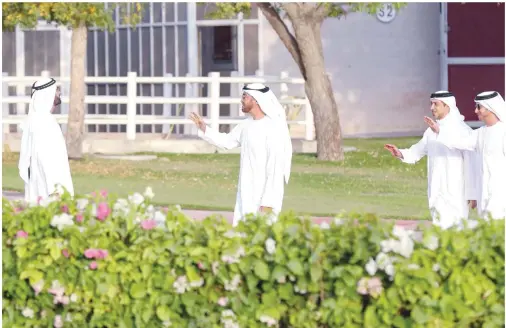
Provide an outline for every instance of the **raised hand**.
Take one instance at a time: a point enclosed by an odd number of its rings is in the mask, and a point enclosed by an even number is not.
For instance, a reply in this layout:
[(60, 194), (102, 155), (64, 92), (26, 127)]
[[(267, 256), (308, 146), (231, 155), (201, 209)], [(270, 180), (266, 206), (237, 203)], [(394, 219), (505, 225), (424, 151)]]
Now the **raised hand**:
[(391, 144), (387, 144), (383, 147), (387, 150), (392, 154), (392, 156), (399, 158), (403, 158), (403, 156), (402, 154), (396, 146)]
[(432, 118), (425, 116), (424, 115), (424, 120), (426, 124), (430, 127), (433, 132), (437, 134), (439, 133), (439, 126)]
[(193, 121), (198, 128), (203, 132), (207, 131), (206, 130), (206, 125), (202, 117), (198, 114), (194, 112), (192, 112), (189, 117), (189, 119)]

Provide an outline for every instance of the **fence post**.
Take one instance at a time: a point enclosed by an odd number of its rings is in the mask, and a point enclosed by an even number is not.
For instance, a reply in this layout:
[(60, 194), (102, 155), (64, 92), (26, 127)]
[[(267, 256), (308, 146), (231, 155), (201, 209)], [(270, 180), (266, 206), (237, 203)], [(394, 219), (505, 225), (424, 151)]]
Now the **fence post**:
[[(230, 97), (234, 98), (239, 97), (241, 97), (241, 87), (239, 83), (233, 82), (231, 83), (230, 84)], [(242, 112), (240, 104), (231, 104), (230, 107), (230, 111), (231, 115), (229, 116), (242, 116), (246, 115)], [(238, 71), (232, 71), (231, 74), (231, 78), (235, 78), (240, 76)]]
[(259, 77), (263, 77), (264, 76), (264, 72), (261, 70), (256, 70), (255, 72), (255, 76)]
[(212, 79), (209, 85), (210, 104), (209, 109), (210, 107), (210, 126), (217, 131), (219, 130), (220, 110), (220, 72), (211, 72), (207, 75)]
[[(7, 82), (3, 82), (2, 85), (2, 98), (8, 97), (9, 95), (9, 91)], [(2, 106), (2, 117), (4, 118), (9, 115), (9, 104), (7, 103), (3, 103)], [(6, 135), (9, 133), (9, 125), (4, 123), (2, 129), (3, 127), (2, 141), (6, 141), (5, 140)], [(2, 77), (4, 78), (8, 76), (8, 72), (2, 72)]]
[[(172, 98), (172, 84), (168, 82), (164, 82), (166, 83), (163, 83), (163, 97), (166, 98)], [(172, 117), (172, 104), (163, 104), (163, 115), (165, 118)], [(161, 132), (165, 134), (170, 132), (170, 124), (164, 124)], [(171, 78), (174, 76), (170, 73), (165, 73), (164, 76), (166, 78)]]
[[(185, 84), (185, 98), (195, 98), (197, 94), (197, 90), (198, 84), (193, 83), (189, 82)], [(198, 128), (192, 123), (184, 126), (184, 135), (198, 135)], [(191, 112), (199, 112), (197, 104), (193, 103), (193, 104), (185, 104), (184, 118), (188, 118)], [(189, 79), (191, 79), (192, 75), (191, 73), (187, 73), (186, 76)]]
[[(284, 82), (280, 84), (280, 98), (283, 99), (287, 97), (288, 95), (288, 87), (287, 83)], [(289, 73), (286, 71), (282, 71), (280, 75), (280, 79), (283, 80), (285, 80), (289, 78)]]
[(305, 113), (305, 140), (306, 140), (310, 141), (315, 139), (315, 134), (314, 119), (311, 106), (308, 98), (306, 96), (305, 101), (305, 106), (304, 104)]
[(50, 71), (46, 70), (43, 70), (41, 73), (41, 77), (44, 78), (50, 78)]
[(126, 128), (127, 140), (135, 140), (136, 136), (136, 126), (135, 122), (136, 110), (137, 83), (136, 80), (137, 76), (137, 72), (128, 72), (127, 77), (128, 77), (127, 88), (127, 124)]

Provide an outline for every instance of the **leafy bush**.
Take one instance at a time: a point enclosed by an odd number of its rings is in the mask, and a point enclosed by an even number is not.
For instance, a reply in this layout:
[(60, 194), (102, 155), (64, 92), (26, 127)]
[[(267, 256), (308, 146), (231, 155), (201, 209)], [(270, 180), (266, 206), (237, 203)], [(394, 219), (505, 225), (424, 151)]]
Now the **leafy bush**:
[(3, 318), (5, 327), (273, 327), (504, 327), (504, 220), (482, 222), (472, 229), (442, 231), (435, 227), (424, 228), (422, 237), (371, 217), (363, 217), (357, 222), (338, 218), (329, 225), (316, 226), (309, 220), (286, 214), (273, 224), (266, 218), (251, 218), (234, 229), (222, 219), (213, 217), (198, 221), (187, 218), (177, 208), (157, 209), (149, 203), (153, 193), (149, 189), (142, 195), (137, 193), (126, 199), (117, 199), (101, 192), (72, 201), (68, 195), (40, 202), (40, 206), (3, 203)]

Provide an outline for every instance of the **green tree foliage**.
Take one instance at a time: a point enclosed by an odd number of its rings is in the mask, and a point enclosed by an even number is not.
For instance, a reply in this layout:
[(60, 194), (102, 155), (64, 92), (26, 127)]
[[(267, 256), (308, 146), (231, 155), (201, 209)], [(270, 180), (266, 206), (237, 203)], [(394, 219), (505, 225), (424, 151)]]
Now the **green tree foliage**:
[[(293, 58), (306, 82), (305, 89), (313, 111), (316, 133), (318, 158), (324, 160), (342, 160), (344, 156), (341, 144), (341, 130), (338, 112), (330, 80), (326, 74), (323, 53), (320, 28), (323, 21), (327, 18), (341, 18), (353, 13), (360, 12), (374, 14), (383, 8), (384, 3), (276, 3), (262, 2), (254, 4), (260, 9), (267, 20), (278, 35)], [(209, 13), (210, 18), (230, 18), (240, 12), (248, 15), (251, 10), (251, 2), (216, 3), (216, 9)], [(403, 3), (392, 3), (392, 7), (398, 10), (406, 5)], [(333, 42), (342, 42), (342, 40), (333, 40)], [(291, 30), (287, 24), (291, 24)]]

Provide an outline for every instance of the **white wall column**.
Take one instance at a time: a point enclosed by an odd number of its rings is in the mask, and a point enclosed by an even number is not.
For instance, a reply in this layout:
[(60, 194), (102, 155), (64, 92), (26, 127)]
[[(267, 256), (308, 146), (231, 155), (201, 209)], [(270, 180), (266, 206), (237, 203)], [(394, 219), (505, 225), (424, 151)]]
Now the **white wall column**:
[[(16, 77), (25, 77), (25, 34), (18, 25), (15, 30), (16, 46)], [(25, 96), (25, 90), (26, 86), (21, 83), (16, 86), (16, 96)], [(17, 103), (17, 115), (24, 115), (25, 113), (26, 104), (22, 103)], [(36, 75), (41, 74), (38, 72), (36, 72)]]
[(245, 74), (245, 53), (244, 30), (244, 19), (243, 14), (242, 12), (238, 14), (237, 35), (237, 50), (238, 68), (237, 70), (239, 74), (239, 76), (244, 76)]
[[(197, 15), (197, 2), (187, 2), (187, 15), (186, 19), (187, 27), (187, 41), (188, 67), (188, 72), (187, 76), (195, 77), (199, 75), (199, 68), (198, 66), (200, 61), (198, 57), (198, 38)], [(198, 88), (199, 84), (193, 84), (188, 85), (186, 89), (187, 94), (184, 95), (187, 97), (198, 97)], [(198, 105), (195, 104), (185, 105), (185, 112), (184, 110), (185, 117), (188, 117), (191, 112), (198, 112)], [(197, 135), (197, 128), (192, 124), (185, 127), (185, 134), (192, 135)]]
[[(60, 81), (64, 78), (69, 78), (71, 75), (71, 45), (72, 31), (66, 27), (60, 27)], [(70, 96), (70, 81), (65, 82), (61, 82), (61, 89), (62, 95), (67, 97)], [(68, 114), (69, 110), (69, 103), (62, 103), (60, 106), (61, 110), (61, 114)], [(66, 134), (67, 124), (62, 124), (62, 132)]]

